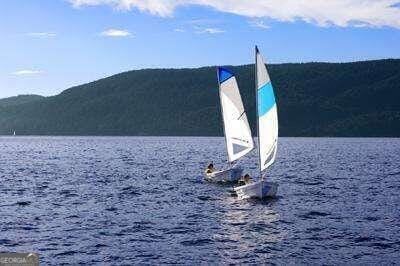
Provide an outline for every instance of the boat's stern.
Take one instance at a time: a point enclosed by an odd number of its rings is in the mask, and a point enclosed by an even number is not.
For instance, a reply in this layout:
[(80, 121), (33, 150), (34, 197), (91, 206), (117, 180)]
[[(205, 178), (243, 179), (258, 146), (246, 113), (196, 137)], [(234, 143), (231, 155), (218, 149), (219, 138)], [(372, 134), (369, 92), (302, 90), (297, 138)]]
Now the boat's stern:
[(277, 193), (278, 187), (278, 183), (274, 182), (271, 182), (263, 181), (262, 190), (262, 197), (275, 197)]
[(278, 188), (278, 184), (274, 182), (262, 181), (261, 179), (260, 181), (254, 182), (253, 183), (242, 186), (235, 187), (234, 190), (236, 193), (239, 199), (256, 198), (262, 199), (264, 198), (271, 197), (275, 197), (277, 193)]
[(241, 177), (243, 172), (243, 169), (239, 167), (234, 167), (236, 168), (232, 168), (220, 171), (217, 171), (210, 174), (206, 174), (205, 178), (209, 181), (214, 182), (234, 182), (238, 181)]

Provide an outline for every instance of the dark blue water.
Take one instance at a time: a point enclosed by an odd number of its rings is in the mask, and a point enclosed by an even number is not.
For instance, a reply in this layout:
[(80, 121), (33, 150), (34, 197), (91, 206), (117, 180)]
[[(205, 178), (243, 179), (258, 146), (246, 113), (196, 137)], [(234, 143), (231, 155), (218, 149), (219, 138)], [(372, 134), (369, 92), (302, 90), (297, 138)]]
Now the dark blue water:
[[(252, 200), (240, 201), (230, 195), (227, 187), (218, 186), (204, 182), (201, 177), (204, 166), (212, 160), (218, 167), (225, 164), (225, 146), (222, 138), (104, 138), (86, 137), (76, 138), (54, 137), (0, 137), (0, 251), (34, 251), (39, 253), (42, 265), (79, 264), (106, 264), (110, 265), (175, 263), (182, 264), (234, 263), (309, 264), (383, 264), (400, 263), (400, 139), (345, 139), (281, 138), (276, 163), (269, 172), (270, 179), (280, 183), (279, 196), (276, 200), (260, 201)], [(253, 157), (243, 161), (253, 175), (256, 171), (257, 158)]]

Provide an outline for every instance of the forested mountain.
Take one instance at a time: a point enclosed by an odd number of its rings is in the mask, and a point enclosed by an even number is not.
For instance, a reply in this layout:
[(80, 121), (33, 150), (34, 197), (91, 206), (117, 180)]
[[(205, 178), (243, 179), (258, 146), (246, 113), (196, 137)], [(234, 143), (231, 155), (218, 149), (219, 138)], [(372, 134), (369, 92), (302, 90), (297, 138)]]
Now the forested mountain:
[[(40, 98), (30, 101), (22, 101), (6, 104), (9, 99), (0, 100), (0, 134), (9, 134), (15, 129), (19, 134), (58, 135), (222, 135), (218, 93), (215, 67), (204, 67), (195, 69), (149, 69), (130, 71), (69, 89), (56, 96)], [(343, 63), (314, 63), (269, 65), (269, 71), (275, 89), (279, 112), (280, 136), (393, 136), (400, 137), (400, 60), (396, 59), (383, 60)], [(255, 122), (255, 111), (254, 65), (230, 67), (236, 74), (250, 122), (254, 130)]]
[(14, 105), (16, 105), (30, 102), (42, 99), (45, 97), (38, 95), (18, 95), (20, 96), (16, 96), (7, 98), (0, 99), (0, 108), (3, 107)]

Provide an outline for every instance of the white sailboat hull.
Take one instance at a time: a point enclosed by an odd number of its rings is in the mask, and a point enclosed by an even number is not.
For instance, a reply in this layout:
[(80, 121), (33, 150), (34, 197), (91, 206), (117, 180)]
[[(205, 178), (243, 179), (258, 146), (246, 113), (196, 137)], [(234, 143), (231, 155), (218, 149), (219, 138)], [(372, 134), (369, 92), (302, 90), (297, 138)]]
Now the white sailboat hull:
[(246, 185), (235, 187), (234, 190), (236, 193), (239, 199), (241, 199), (256, 198), (261, 199), (269, 197), (275, 197), (277, 192), (278, 187), (278, 183), (259, 180), (261, 181), (254, 182)]
[(230, 182), (235, 182), (239, 180), (242, 176), (243, 172), (243, 169), (239, 167), (232, 167), (234, 168), (225, 169), (227, 170), (216, 171), (210, 174), (205, 174), (206, 181), (207, 180), (213, 182), (221, 183)]

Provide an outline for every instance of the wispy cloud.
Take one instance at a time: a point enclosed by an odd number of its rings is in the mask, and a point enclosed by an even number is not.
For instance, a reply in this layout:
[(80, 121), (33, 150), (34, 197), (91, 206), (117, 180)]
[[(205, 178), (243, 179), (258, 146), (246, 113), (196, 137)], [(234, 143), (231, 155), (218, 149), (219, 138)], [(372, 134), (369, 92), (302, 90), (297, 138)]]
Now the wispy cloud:
[(35, 75), (44, 73), (44, 71), (38, 70), (34, 70), (24, 69), (26, 70), (22, 70), (16, 71), (10, 74), (19, 76), (22, 75)]
[(198, 28), (198, 31), (197, 29), (196, 33), (203, 34), (220, 34), (225, 32), (224, 30), (217, 28), (203, 28), (205, 29)]
[(49, 38), (56, 37), (57, 34), (53, 32), (32, 32), (24, 34), (27, 36), (41, 38)]
[(115, 29), (111, 29), (104, 31), (100, 33), (101, 36), (110, 37), (128, 37), (132, 35), (129, 31), (125, 30)]
[(249, 24), (253, 27), (259, 28), (262, 29), (268, 29), (271, 27), (266, 24), (265, 23), (264, 21), (260, 20), (252, 20), (248, 22), (250, 23)]
[(212, 25), (219, 24), (221, 21), (217, 19), (201, 18), (196, 19), (186, 20), (185, 23), (193, 25)]
[(69, 0), (75, 7), (79, 7), (87, 5), (109, 5), (117, 9), (127, 10), (136, 9), (156, 15), (164, 17), (172, 16), (175, 9), (180, 6), (195, 5), (200, 5), (210, 7), (221, 12), (231, 13), (252, 18), (260, 18), (267, 17), (275, 20), (289, 22), (300, 20), (320, 26), (326, 27), (333, 25), (342, 27), (355, 26), (381, 27), (388, 26), (396, 28), (400, 28), (400, 0), (309, 0), (305, 1), (293, 0), (272, 1), (252, 0), (241, 1), (233, 0), (180, 0), (180, 1), (168, 0)]
[(221, 24), (221, 21), (216, 19), (202, 18), (196, 18), (198, 19), (193, 19), (184, 21), (184, 23), (188, 25), (191, 31), (198, 34), (220, 34), (225, 32), (225, 30), (220, 29), (217, 24)]

